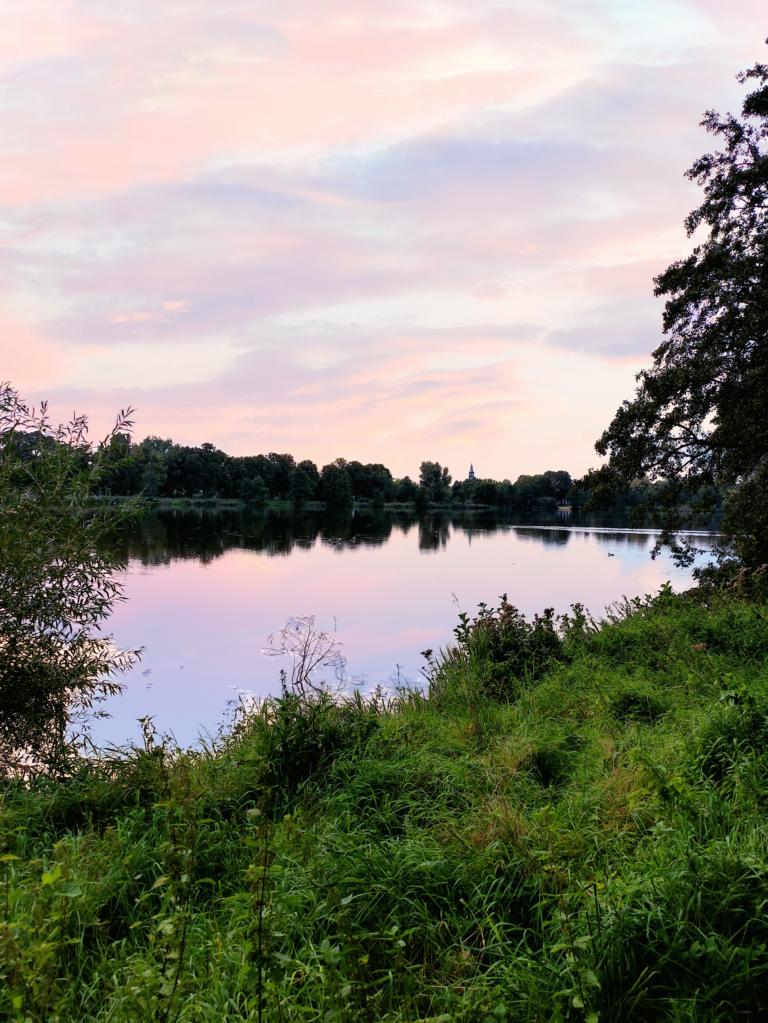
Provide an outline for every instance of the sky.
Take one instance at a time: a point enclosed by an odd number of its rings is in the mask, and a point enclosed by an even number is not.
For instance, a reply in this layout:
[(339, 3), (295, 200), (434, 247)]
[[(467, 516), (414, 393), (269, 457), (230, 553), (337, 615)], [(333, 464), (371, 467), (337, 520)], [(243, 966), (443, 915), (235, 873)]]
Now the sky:
[(563, 467), (577, 475), (598, 462), (593, 446), (661, 338), (661, 303), (653, 297), (653, 277), (691, 249), (681, 223), (699, 195), (683, 172), (712, 142), (697, 124), (707, 108), (738, 111), (743, 93), (735, 72), (766, 57), (764, 0), (367, 0), (2, 0), (0, 18), (0, 374), (31, 400), (49, 399), (54, 416), (89, 413), (94, 437), (107, 430), (119, 408), (136, 407), (136, 437), (154, 434), (191, 444), (211, 442), (233, 454), (286, 451), (322, 464), (339, 456), (388, 464), (396, 475), (416, 475), (422, 459), (439, 460), (461, 479), (473, 461), (478, 475), (502, 478)]

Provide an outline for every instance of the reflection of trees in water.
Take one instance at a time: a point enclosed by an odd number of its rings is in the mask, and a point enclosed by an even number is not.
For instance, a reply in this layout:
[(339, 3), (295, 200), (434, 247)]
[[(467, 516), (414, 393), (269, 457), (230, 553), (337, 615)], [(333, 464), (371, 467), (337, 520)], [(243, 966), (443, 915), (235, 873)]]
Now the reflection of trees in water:
[[(431, 513), (420, 517), (407, 513), (371, 512), (338, 514), (312, 513), (297, 514), (242, 510), (201, 509), (163, 510), (141, 518), (114, 540), (114, 548), (123, 561), (137, 561), (146, 566), (166, 565), (176, 560), (191, 559), (209, 563), (231, 550), (248, 550), (271, 557), (288, 556), (295, 550), (310, 550), (318, 543), (342, 551), (384, 546), (396, 533), (407, 536), (416, 528), (419, 551), (436, 551), (446, 548), (453, 532), (459, 533), (471, 541), (502, 532), (514, 531), (519, 539), (563, 547), (574, 535), (595, 540), (604, 547), (649, 548), (654, 540), (653, 534), (646, 532), (602, 532), (592, 523), (575, 524), (573, 529), (552, 527), (544, 528), (539, 524), (501, 517), (489, 512), (474, 514)], [(712, 545), (709, 538), (701, 536), (699, 545), (705, 549)]]
[(420, 550), (438, 550), (447, 546), (450, 534), (450, 517), (446, 514), (430, 514), (422, 517), (419, 521), (419, 536), (418, 545)]
[(613, 531), (609, 532), (593, 532), (587, 535), (592, 535), (599, 545), (610, 547), (632, 547), (641, 549), (649, 547), (654, 540), (654, 535), (649, 533), (639, 532), (620, 532)]
[(562, 546), (568, 543), (572, 536), (572, 532), (566, 529), (544, 528), (517, 526), (514, 533), (523, 540), (536, 540), (545, 545), (557, 545)]
[[(651, 549), (658, 539), (658, 533), (644, 532), (626, 532), (614, 531), (606, 532), (588, 531), (585, 535), (593, 537), (599, 545), (606, 547), (620, 547), (643, 549)], [(708, 551), (712, 549), (716, 541), (715, 537), (708, 535), (695, 536), (687, 534), (694, 547), (699, 547), (703, 551)]]
[(314, 545), (320, 528), (316, 517), (256, 514), (245, 511), (195, 509), (162, 511), (143, 517), (116, 541), (116, 547), (124, 560), (136, 560), (145, 565), (163, 565), (176, 560), (191, 559), (209, 563), (232, 549), (250, 550), (270, 556), (286, 556), (297, 546), (307, 550)]
[(362, 515), (281, 514), (223, 509), (161, 510), (143, 517), (113, 540), (115, 550), (124, 561), (137, 561), (146, 566), (165, 565), (177, 560), (191, 559), (209, 563), (231, 550), (247, 550), (273, 557), (290, 555), (294, 549), (311, 550), (317, 542), (342, 550), (384, 545), (395, 528), (406, 534), (416, 522), (415, 517), (382, 514)]
[(407, 536), (415, 526), (417, 522), (416, 516), (406, 513), (401, 512), (392, 517), (392, 522), (393, 530), (397, 530), (405, 536)]
[(392, 516), (382, 512), (363, 515), (348, 513), (341, 513), (323, 516), (321, 522), (321, 544), (337, 550), (346, 550), (381, 546), (389, 540), (393, 525)]
[(451, 527), (454, 532), (461, 532), (466, 538), (470, 545), (475, 537), (481, 538), (484, 536), (510, 532), (514, 527), (511, 520), (500, 518), (497, 513), (489, 511), (483, 511), (451, 516)]

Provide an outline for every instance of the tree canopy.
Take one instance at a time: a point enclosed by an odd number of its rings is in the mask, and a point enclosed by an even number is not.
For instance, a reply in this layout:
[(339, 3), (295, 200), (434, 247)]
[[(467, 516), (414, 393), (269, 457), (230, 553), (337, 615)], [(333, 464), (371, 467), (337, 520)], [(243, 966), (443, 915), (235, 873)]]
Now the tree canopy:
[(595, 446), (599, 453), (610, 457), (603, 475), (617, 487), (625, 487), (634, 479), (663, 480), (668, 484), (656, 493), (661, 497), (664, 524), (669, 531), (684, 524), (682, 501), (710, 484), (729, 491), (724, 525), (731, 551), (750, 564), (768, 563), (768, 512), (764, 498), (768, 491), (768, 65), (758, 64), (737, 77), (749, 89), (740, 116), (707, 111), (701, 124), (720, 144), (720, 148), (697, 159), (686, 175), (703, 190), (703, 199), (685, 220), (687, 235), (705, 233), (688, 256), (672, 264), (655, 279), (655, 294), (666, 298), (663, 320), (664, 339), (653, 353), (653, 365), (639, 374), (635, 398), (624, 402)]
[(423, 461), (420, 466), (419, 486), (426, 502), (441, 503), (448, 501), (450, 497), (451, 476), (447, 467), (443, 467), (438, 462)]

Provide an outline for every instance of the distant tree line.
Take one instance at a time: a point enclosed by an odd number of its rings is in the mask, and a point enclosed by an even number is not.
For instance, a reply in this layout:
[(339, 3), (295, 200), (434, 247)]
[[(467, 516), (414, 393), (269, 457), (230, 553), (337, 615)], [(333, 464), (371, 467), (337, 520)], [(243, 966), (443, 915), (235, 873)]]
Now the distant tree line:
[(569, 473), (563, 470), (520, 476), (514, 483), (509, 480), (477, 479), (453, 480), (448, 468), (430, 460), (421, 463), (418, 482), (407, 476), (396, 479), (386, 465), (339, 458), (319, 468), (312, 460), (297, 461), (285, 452), (232, 457), (208, 442), (196, 447), (177, 444), (168, 439), (149, 437), (134, 443), (126, 433), (113, 437), (106, 453), (101, 478), (101, 493), (106, 496), (144, 496), (149, 498), (238, 499), (261, 504), (271, 500), (286, 500), (299, 506), (320, 501), (333, 508), (347, 507), (355, 503), (369, 503), (376, 507), (388, 503), (414, 504), (417, 508), (437, 505), (530, 508), (543, 504), (556, 505), (567, 500), (574, 484)]
[(538, 506), (547, 505), (554, 507), (568, 502), (573, 488), (573, 481), (569, 473), (564, 470), (550, 471), (539, 474), (519, 476), (514, 483), (507, 479), (500, 482), (492, 479), (470, 479), (454, 482), (451, 488), (451, 496), (454, 504), (467, 505), (485, 505), (512, 508), (532, 509)]
[[(453, 479), (447, 467), (433, 461), (422, 461), (417, 482), (408, 477), (396, 478), (382, 463), (367, 463), (339, 458), (320, 468), (311, 460), (297, 461), (287, 452), (232, 457), (208, 442), (195, 448), (152, 436), (135, 443), (127, 433), (116, 433), (102, 450), (96, 492), (101, 496), (218, 500), (240, 500), (259, 505), (272, 501), (288, 502), (298, 509), (317, 502), (333, 510), (363, 505), (380, 508), (388, 504), (400, 504), (422, 511), (434, 507), (457, 510), (482, 507), (522, 514), (552, 512), (562, 505), (618, 514), (636, 525), (665, 525), (665, 518), (648, 510), (664, 506), (668, 481), (637, 479), (618, 489), (613, 479), (607, 482), (605, 470), (593, 471), (575, 481), (566, 470), (549, 470), (539, 474), (518, 476), (515, 481), (486, 478)], [(724, 494), (712, 486), (703, 485), (685, 498), (690, 520), (703, 524), (719, 520)], [(56, 441), (30, 432), (16, 432), (13, 441), (20, 467)], [(88, 471), (89, 456), (86, 449), (69, 453), (73, 471)]]

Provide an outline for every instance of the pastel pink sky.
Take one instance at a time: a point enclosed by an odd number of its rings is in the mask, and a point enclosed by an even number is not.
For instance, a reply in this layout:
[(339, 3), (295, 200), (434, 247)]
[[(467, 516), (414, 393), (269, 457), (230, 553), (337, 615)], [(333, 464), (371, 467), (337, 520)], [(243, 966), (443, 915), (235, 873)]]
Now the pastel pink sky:
[(698, 195), (682, 173), (711, 142), (697, 125), (705, 108), (738, 109), (742, 97), (734, 73), (765, 56), (765, 1), (675, 0), (395, 0), (250, 0), (5, 0), (0, 9), (0, 96), (3, 150), (0, 171), (0, 371), (31, 399), (49, 398), (55, 413), (87, 412), (97, 433), (127, 404), (137, 407), (137, 437), (155, 433), (188, 443), (212, 442), (233, 454), (286, 450), (322, 464), (338, 456), (387, 463), (396, 474), (416, 474), (421, 459), (438, 459), (462, 477), (472, 460), (480, 474), (503, 478), (560, 466), (578, 474), (596, 462), (593, 444), (660, 339), (661, 307), (652, 295), (652, 277), (690, 249), (681, 222)]

